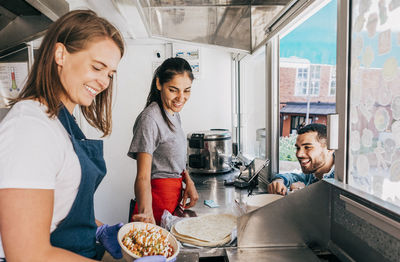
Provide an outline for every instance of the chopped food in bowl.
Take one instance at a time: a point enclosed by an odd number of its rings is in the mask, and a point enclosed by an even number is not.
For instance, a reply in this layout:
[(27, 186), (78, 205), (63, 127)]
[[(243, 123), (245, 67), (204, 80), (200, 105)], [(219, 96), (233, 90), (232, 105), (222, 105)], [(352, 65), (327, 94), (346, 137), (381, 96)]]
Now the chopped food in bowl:
[(161, 255), (167, 258), (167, 262), (176, 257), (179, 251), (179, 247), (177, 242), (173, 235), (166, 230), (156, 225), (148, 223), (138, 222), (132, 222), (123, 226), (118, 233), (118, 240), (121, 247), (126, 258), (137, 258), (145, 256), (157, 255)]
[(123, 237), (122, 242), (130, 251), (140, 257), (144, 256), (155, 255), (162, 255), (167, 258), (173, 255), (173, 249), (170, 243), (168, 242), (167, 237), (162, 235), (161, 229), (152, 228), (148, 228), (147, 224), (145, 229), (138, 229), (134, 227)]

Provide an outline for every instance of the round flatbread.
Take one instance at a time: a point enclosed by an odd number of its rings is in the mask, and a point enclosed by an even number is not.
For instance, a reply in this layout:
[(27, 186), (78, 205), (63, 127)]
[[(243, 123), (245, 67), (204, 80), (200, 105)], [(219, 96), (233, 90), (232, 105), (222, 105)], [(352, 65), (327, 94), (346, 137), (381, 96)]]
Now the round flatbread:
[(198, 246), (209, 247), (214, 247), (223, 245), (228, 243), (231, 241), (231, 237), (230, 235), (223, 239), (224, 240), (213, 242), (207, 241), (203, 241), (193, 238), (188, 237), (180, 234), (176, 232), (174, 225), (171, 229), (171, 233), (175, 236), (176, 239), (184, 243), (185, 243)]
[(228, 214), (214, 214), (198, 217), (190, 218), (182, 220), (175, 224), (175, 231), (179, 234), (186, 237), (206, 242), (219, 242), (223, 240), (228, 236), (230, 236), (231, 233), (236, 226), (237, 222), (237, 218), (235, 216)]

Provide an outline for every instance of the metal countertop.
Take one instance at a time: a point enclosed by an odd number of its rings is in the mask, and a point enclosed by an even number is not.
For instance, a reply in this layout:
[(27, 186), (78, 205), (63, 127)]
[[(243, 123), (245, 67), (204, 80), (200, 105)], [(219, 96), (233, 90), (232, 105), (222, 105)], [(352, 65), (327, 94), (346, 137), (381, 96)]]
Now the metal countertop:
[[(224, 174), (199, 174), (191, 173), (190, 175), (195, 184), (199, 195), (199, 199), (195, 207), (184, 211), (184, 216), (199, 216), (209, 214), (219, 214), (228, 213), (238, 216), (242, 215), (244, 211), (244, 202), (247, 198), (247, 189), (239, 189), (232, 186), (225, 186), (223, 181), (236, 178), (239, 174), (239, 170), (235, 170)], [(227, 261), (231, 262), (244, 261), (277, 261), (281, 262), (288, 261), (316, 261), (320, 261), (310, 249), (306, 247), (276, 247), (254, 248), (238, 248), (235, 242), (234, 246), (214, 248), (198, 248), (182, 247), (176, 262), (190, 262), (202, 260), (203, 261), (211, 260), (209, 261)], [(205, 200), (212, 200), (220, 206), (216, 208), (211, 208), (203, 204)], [(265, 189), (255, 188), (252, 194), (265, 193)]]
[[(235, 179), (239, 175), (240, 171), (235, 169), (230, 172), (219, 174), (207, 174), (191, 173), (190, 175), (195, 184), (199, 197), (197, 204), (189, 210), (185, 210), (183, 216), (200, 216), (208, 214), (222, 214), (227, 213), (239, 216), (243, 213), (239, 205), (247, 196), (247, 189), (239, 189), (232, 186), (225, 186), (223, 181)], [(194, 254), (198, 257), (221, 257), (226, 256), (226, 247), (211, 248), (205, 247), (193, 248), (187, 247), (183, 247), (180, 252), (180, 254), (177, 259), (177, 262), (186, 262), (199, 261), (189, 254)], [(220, 206), (212, 209), (204, 204), (204, 200), (212, 200)], [(234, 247), (227, 247), (236, 249), (236, 243)]]
[[(208, 214), (219, 214), (228, 213), (236, 215), (241, 215), (239, 206), (235, 199), (239, 201), (243, 201), (247, 196), (247, 189), (239, 189), (232, 186), (224, 186), (224, 180), (231, 180), (236, 178), (239, 174), (239, 170), (236, 169), (230, 172), (222, 174), (198, 174), (194, 173), (190, 174), (191, 177), (195, 184), (197, 190), (199, 194), (199, 199), (195, 207), (191, 208), (192, 211), (196, 213), (197, 216)], [(204, 204), (204, 200), (212, 200), (220, 206), (216, 208), (210, 208)]]

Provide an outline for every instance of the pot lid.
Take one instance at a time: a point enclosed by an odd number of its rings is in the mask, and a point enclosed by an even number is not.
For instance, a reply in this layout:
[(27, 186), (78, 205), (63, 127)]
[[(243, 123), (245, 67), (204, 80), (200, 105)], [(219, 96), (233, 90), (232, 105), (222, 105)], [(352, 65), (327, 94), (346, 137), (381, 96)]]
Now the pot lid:
[(189, 133), (188, 132), (187, 139), (191, 139), (193, 134), (197, 136), (195, 137), (199, 137), (196, 135), (200, 134), (204, 135), (204, 140), (226, 139), (230, 139), (231, 138), (231, 134), (229, 130), (227, 129), (213, 129), (205, 131), (200, 131)]

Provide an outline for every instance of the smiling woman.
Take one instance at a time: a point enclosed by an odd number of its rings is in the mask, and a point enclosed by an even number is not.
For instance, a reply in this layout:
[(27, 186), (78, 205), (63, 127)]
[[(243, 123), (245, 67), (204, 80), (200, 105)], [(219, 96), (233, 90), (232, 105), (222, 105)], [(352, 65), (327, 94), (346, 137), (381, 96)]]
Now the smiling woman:
[[(189, 208), (195, 205), (198, 199), (198, 195), (193, 182), (186, 170), (186, 137), (182, 129), (179, 113), (189, 98), (193, 76), (191, 68), (188, 62), (181, 58), (169, 58), (163, 62), (161, 66), (155, 72), (145, 108), (137, 118), (133, 128), (133, 137), (128, 155), (137, 160), (137, 173), (135, 184), (136, 206), (132, 220), (159, 224), (164, 208), (172, 214), (182, 200), (183, 208)], [(182, 197), (182, 181), (187, 185)], [(186, 199), (190, 197), (190, 203), (186, 204)]]
[[(107, 136), (111, 129), (111, 115), (112, 83), (110, 79), (116, 71), (116, 67), (124, 52), (124, 45), (122, 37), (115, 27), (104, 19), (99, 17), (92, 11), (77, 10), (67, 14), (52, 25), (49, 29), (40, 47), (30, 74), (24, 89), (17, 98), (10, 103), (11, 106), (22, 100), (30, 99), (39, 100), (47, 105), (50, 118), (57, 115), (60, 108), (60, 102), (72, 102), (71, 106), (66, 105), (68, 109), (74, 105), (79, 104), (83, 114), (90, 124), (102, 131)], [(78, 89), (92, 90), (97, 95), (80, 105), (73, 96), (80, 95)]]
[(91, 105), (96, 96), (108, 88), (111, 82), (114, 73), (121, 57), (118, 47), (111, 39), (105, 38), (96, 42), (87, 44), (87, 49), (83, 52), (70, 53), (62, 43), (56, 43), (55, 60), (59, 68), (59, 74), (61, 82), (64, 87), (67, 94), (60, 97), (62, 101), (71, 114), (76, 104), (87, 107)]
[[(59, 68), (59, 73), (61, 82), (65, 89), (67, 95), (63, 95), (61, 99), (63, 103), (71, 113), (76, 104), (88, 107), (92, 104), (97, 95), (107, 89), (117, 68), (121, 55), (116, 44), (110, 39), (106, 38), (96, 42), (87, 44), (87, 49), (83, 52), (70, 53), (62, 43), (56, 43), (55, 60)], [(71, 77), (73, 75), (76, 77)]]
[[(89, 10), (77, 10), (68, 13), (52, 24), (42, 42), (26, 84), (19, 96), (11, 102), (12, 108), (0, 124), (0, 229), (1, 233), (0, 252), (0, 260), (15, 261), (87, 261), (101, 258), (105, 247), (115, 259), (123, 257), (115, 235), (122, 224), (112, 226), (104, 225), (94, 219), (93, 195), (106, 173), (102, 141), (86, 139), (72, 115), (74, 108), (79, 105), (85, 117), (91, 125), (108, 135), (111, 130), (112, 77), (124, 52), (123, 40), (118, 30), (107, 21)], [(102, 244), (100, 248), (96, 248), (96, 240)]]

